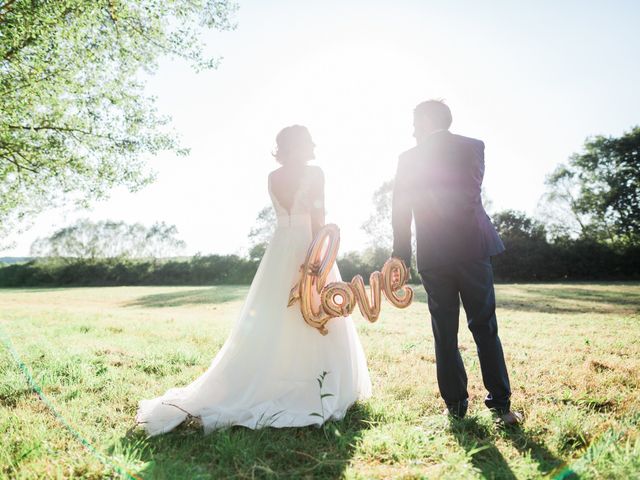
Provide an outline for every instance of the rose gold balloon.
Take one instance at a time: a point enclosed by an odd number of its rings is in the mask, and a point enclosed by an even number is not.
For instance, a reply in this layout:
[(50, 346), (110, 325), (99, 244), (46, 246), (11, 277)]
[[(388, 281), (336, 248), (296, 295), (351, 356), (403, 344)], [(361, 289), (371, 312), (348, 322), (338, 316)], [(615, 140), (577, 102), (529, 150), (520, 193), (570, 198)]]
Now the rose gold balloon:
[[(300, 307), (303, 318), (311, 327), (318, 329), (324, 336), (328, 333), (325, 324), (333, 317), (323, 309), (318, 297), (324, 286), (327, 278), (336, 258), (340, 240), (338, 227), (332, 223), (323, 227), (314, 238), (308, 250), (304, 264), (301, 266), (302, 276), (299, 282), (291, 291), (289, 296), (288, 305), (293, 305), (296, 301), (300, 301)], [(314, 298), (318, 301), (318, 306), (314, 307)]]
[[(413, 297), (413, 290), (404, 284), (408, 281), (408, 270), (403, 261), (396, 258), (390, 258), (384, 263), (382, 270), (382, 282), (384, 294), (391, 304), (399, 308), (406, 308), (411, 304)], [(404, 296), (398, 296), (396, 292), (402, 289)], [(398, 272), (398, 278), (395, 282), (393, 272)]]
[(355, 308), (356, 300), (353, 290), (350, 285), (344, 282), (332, 282), (324, 287), (321, 294), (321, 304), (325, 311), (333, 317), (344, 317), (351, 314)]
[[(352, 313), (357, 303), (362, 314), (368, 321), (374, 322), (379, 318), (381, 306), (381, 290), (394, 306), (405, 309), (413, 300), (413, 290), (405, 284), (408, 279), (408, 270), (401, 260), (392, 258), (386, 261), (381, 272), (373, 272), (370, 277), (370, 298), (367, 294), (363, 279), (359, 274), (349, 283), (335, 282), (324, 285), (336, 260), (340, 241), (339, 230), (336, 225), (328, 224), (321, 229), (312, 241), (303, 264), (300, 268), (301, 274), (300, 280), (290, 291), (288, 302), (289, 307), (300, 301), (300, 309), (305, 322), (325, 336), (328, 332), (325, 326), (331, 318), (344, 317)], [(396, 294), (400, 289), (405, 293), (401, 297)], [(394, 281), (394, 277), (396, 272), (398, 279)]]
[[(303, 279), (301, 279), (294, 285), (290, 291), (288, 302), (287, 306), (290, 307), (298, 301), (300, 300), (300, 287), (302, 280)], [(299, 270), (301, 273), (303, 270), (303, 266), (301, 266)]]
[(380, 272), (373, 272), (370, 276), (370, 282), (371, 302), (367, 295), (366, 290), (362, 276), (357, 275), (352, 279), (350, 283), (355, 295), (362, 316), (370, 322), (375, 322), (379, 317), (381, 306)]
[(304, 271), (310, 274), (314, 275), (314, 267), (317, 268), (317, 277), (314, 282), (317, 293), (320, 293), (326, 282), (326, 280), (336, 259), (340, 242), (340, 237), (339, 228), (334, 224), (327, 224), (319, 231), (313, 240), (309, 248), (305, 262), (303, 265)]

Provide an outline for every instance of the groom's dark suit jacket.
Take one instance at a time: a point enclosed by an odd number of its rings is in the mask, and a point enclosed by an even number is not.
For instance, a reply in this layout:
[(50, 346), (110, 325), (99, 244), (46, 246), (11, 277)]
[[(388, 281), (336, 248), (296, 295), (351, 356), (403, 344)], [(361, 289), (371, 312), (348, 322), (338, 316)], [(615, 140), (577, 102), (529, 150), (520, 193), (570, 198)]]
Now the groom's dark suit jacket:
[(402, 154), (399, 159), (393, 195), (392, 219), (394, 235), (393, 255), (404, 260), (407, 266), (411, 265), (411, 219), (415, 218), (418, 270), (422, 271), (434, 267), (462, 261), (489, 257), (504, 251), (504, 246), (482, 205), (481, 188), (484, 172), (484, 143), (479, 140), (453, 134), (447, 131), (440, 131), (430, 135), (424, 142)]

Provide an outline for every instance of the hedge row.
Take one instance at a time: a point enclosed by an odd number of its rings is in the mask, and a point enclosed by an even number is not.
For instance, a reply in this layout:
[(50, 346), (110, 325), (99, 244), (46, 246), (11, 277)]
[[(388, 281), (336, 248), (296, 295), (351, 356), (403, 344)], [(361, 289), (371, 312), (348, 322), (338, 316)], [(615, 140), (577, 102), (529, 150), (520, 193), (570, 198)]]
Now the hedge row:
[[(184, 260), (148, 260), (110, 259), (95, 261), (38, 260), (0, 267), (0, 287), (54, 286), (165, 285), (191, 285), (250, 284), (260, 262), (233, 255), (212, 255), (208, 256), (197, 256)], [(508, 242), (506, 252), (493, 259), (495, 276), (497, 281), (553, 281), (564, 280), (579, 281), (640, 279), (640, 247), (623, 248), (582, 240), (551, 243), (523, 239)], [(364, 254), (352, 252), (337, 261), (343, 278), (347, 280), (360, 273), (367, 281), (371, 272), (380, 269), (388, 253), (381, 249)], [(413, 277), (416, 282), (418, 277), (414, 269)]]

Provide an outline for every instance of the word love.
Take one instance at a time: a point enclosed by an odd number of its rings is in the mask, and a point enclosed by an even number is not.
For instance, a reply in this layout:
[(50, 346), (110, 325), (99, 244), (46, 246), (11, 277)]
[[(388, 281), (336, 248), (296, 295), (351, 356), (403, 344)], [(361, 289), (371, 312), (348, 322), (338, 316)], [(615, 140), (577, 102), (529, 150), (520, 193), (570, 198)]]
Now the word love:
[[(325, 336), (328, 332), (325, 325), (332, 318), (347, 316), (352, 313), (357, 303), (362, 314), (368, 321), (375, 322), (379, 317), (381, 305), (381, 291), (395, 307), (406, 308), (411, 304), (413, 297), (413, 290), (405, 284), (408, 279), (408, 270), (401, 260), (392, 257), (386, 261), (381, 272), (373, 272), (370, 276), (370, 298), (367, 294), (362, 276), (358, 275), (349, 282), (333, 282), (325, 284), (336, 259), (340, 242), (339, 229), (335, 224), (328, 224), (321, 229), (313, 240), (301, 269), (301, 279), (290, 291), (288, 307), (299, 301), (302, 315), (305, 321)], [(402, 295), (397, 295), (400, 290)]]

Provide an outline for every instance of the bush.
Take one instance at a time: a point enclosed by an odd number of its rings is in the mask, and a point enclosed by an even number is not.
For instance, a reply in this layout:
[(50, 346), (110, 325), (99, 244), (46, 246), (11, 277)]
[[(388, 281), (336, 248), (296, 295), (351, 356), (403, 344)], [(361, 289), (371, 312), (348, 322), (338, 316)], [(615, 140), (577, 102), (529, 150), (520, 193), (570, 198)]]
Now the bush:
[(503, 254), (494, 257), (493, 261), (495, 278), (500, 281), (552, 281), (561, 280), (580, 281), (637, 279), (640, 274), (640, 248), (631, 246), (624, 247), (599, 243), (584, 239), (574, 240), (563, 239), (553, 243), (547, 243), (546, 240), (533, 243), (523, 241), (505, 242), (507, 249)]

